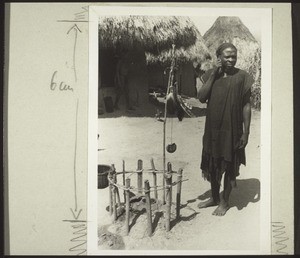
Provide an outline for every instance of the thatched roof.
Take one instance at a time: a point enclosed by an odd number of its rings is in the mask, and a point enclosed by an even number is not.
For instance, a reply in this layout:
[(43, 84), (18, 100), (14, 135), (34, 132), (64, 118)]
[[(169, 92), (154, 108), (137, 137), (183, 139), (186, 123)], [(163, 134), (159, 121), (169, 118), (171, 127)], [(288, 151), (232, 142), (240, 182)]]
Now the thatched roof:
[[(211, 59), (211, 55), (208, 49), (205, 44), (203, 39), (199, 31), (197, 29), (197, 39), (194, 45), (191, 46), (187, 48), (181, 47), (176, 49), (175, 52), (175, 57), (177, 61), (177, 62), (181, 63), (190, 62), (194, 62), (200, 64), (207, 61), (207, 60)], [(150, 53), (146, 53), (146, 56), (147, 64), (157, 64), (155, 63), (163, 64), (167, 64), (171, 62), (172, 55), (172, 51), (170, 48), (169, 50), (165, 50), (160, 53), (159, 55), (155, 55)]]
[(254, 37), (246, 26), (242, 22), (239, 17), (220, 16), (217, 19), (209, 30), (204, 34), (203, 38), (208, 48), (211, 49), (216, 50), (219, 45), (224, 42), (232, 42), (234, 38), (239, 38), (237, 39), (248, 41), (246, 42), (251, 42), (258, 43)]
[(162, 16), (164, 17), (154, 16), (103, 16), (99, 17), (99, 40), (100, 48), (127, 49), (127, 50), (139, 48), (152, 53), (158, 53), (165, 49), (169, 49), (173, 43), (178, 47), (187, 47), (192, 45), (195, 43), (197, 36), (197, 29), (188, 17)]

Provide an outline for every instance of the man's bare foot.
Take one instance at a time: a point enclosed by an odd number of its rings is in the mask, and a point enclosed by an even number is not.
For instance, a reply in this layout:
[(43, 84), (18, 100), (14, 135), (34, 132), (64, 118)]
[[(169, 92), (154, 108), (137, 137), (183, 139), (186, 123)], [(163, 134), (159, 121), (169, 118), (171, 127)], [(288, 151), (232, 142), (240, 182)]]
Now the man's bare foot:
[(217, 206), (219, 204), (216, 202), (211, 198), (209, 200), (202, 202), (200, 202), (197, 206), (199, 209), (204, 208), (205, 208), (213, 206)]
[(218, 216), (224, 216), (229, 208), (230, 208), (228, 204), (229, 203), (227, 203), (223, 201), (221, 201), (221, 202), (217, 208), (216, 208), (212, 214)]

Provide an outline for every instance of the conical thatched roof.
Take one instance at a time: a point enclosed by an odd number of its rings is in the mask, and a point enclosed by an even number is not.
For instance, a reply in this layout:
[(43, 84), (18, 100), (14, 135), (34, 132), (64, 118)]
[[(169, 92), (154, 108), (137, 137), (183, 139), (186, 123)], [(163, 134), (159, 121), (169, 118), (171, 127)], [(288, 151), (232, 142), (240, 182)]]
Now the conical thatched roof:
[[(181, 63), (190, 62), (188, 61), (199, 63), (197, 64), (202, 63), (207, 61), (207, 60), (211, 59), (211, 55), (208, 49), (205, 44), (203, 39), (200, 33), (197, 28), (197, 39), (194, 45), (191, 46), (187, 48), (181, 47), (176, 49), (175, 52), (175, 57), (177, 61), (177, 62)], [(155, 63), (163, 64), (167, 64), (171, 62), (172, 54), (172, 49), (162, 51), (159, 55), (155, 55), (150, 53), (146, 53), (146, 56), (147, 64), (157, 64)]]
[(258, 58), (256, 55), (260, 54), (260, 44), (256, 40), (249, 30), (242, 22), (239, 17), (220, 16), (216, 20), (210, 29), (204, 34), (203, 38), (208, 48), (212, 54), (214, 61), (216, 57), (215, 53), (218, 46), (225, 42), (229, 42), (234, 44), (238, 50), (238, 54), (237, 67), (242, 69), (249, 70), (252, 61), (254, 61)]
[(156, 16), (134, 16), (103, 16), (99, 18), (99, 44), (102, 49), (108, 48), (119, 49), (117, 48), (128, 49), (133, 49), (140, 48), (148, 52), (157, 53), (165, 49), (169, 49), (173, 43), (178, 47), (187, 47), (192, 45), (195, 43), (197, 36), (197, 29), (188, 17), (184, 17), (166, 16), (162, 17)]
[(253, 42), (258, 43), (254, 37), (246, 26), (242, 22), (239, 17), (220, 16), (217, 19), (209, 30), (204, 34), (203, 39), (205, 40), (206, 44), (209, 49), (216, 49), (221, 43), (226, 42), (232, 42), (233, 38), (238, 38), (245, 41), (249, 42)]

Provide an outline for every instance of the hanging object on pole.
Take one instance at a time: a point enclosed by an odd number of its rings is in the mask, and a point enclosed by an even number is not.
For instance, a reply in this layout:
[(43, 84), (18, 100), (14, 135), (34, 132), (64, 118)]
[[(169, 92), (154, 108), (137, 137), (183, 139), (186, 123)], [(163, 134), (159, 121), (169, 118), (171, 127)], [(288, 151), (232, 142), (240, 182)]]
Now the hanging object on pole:
[[(167, 92), (165, 106), (166, 104), (167, 113), (170, 115), (175, 115), (178, 117), (179, 121), (182, 121), (185, 113), (190, 117), (195, 117), (195, 116), (191, 111), (192, 107), (186, 103), (178, 93), (178, 84), (175, 78), (176, 72), (178, 68), (176, 64), (175, 53), (175, 46), (174, 44), (173, 48), (171, 65), (169, 69), (169, 83)], [(166, 69), (165, 72), (166, 74)]]
[(168, 144), (166, 147), (167, 152), (172, 153), (174, 153), (176, 151), (177, 147), (176, 143), (171, 143), (172, 144)]

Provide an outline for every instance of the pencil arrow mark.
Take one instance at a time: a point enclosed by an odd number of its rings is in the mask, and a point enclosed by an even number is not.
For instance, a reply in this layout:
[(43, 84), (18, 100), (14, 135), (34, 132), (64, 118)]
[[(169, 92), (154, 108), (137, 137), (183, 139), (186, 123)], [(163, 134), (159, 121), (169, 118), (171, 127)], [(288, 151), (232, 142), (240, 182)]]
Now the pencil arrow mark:
[(80, 211), (74, 211), (71, 207), (70, 209), (75, 220), (79, 220), (78, 219), (82, 211), (82, 209), (78, 210)]
[(74, 24), (68, 31), (67, 34), (71, 33), (70, 32), (70, 31), (75, 30), (76, 34), (78, 31), (81, 33), (81, 31), (77, 25), (78, 24)]
[(73, 67), (75, 80), (77, 83), (77, 79), (76, 64), (76, 50), (77, 42), (78, 32), (81, 33), (82, 33), (82, 32), (77, 25), (78, 24), (74, 24), (68, 31), (67, 34), (68, 34), (72, 31), (74, 31), (75, 37), (73, 51)]

